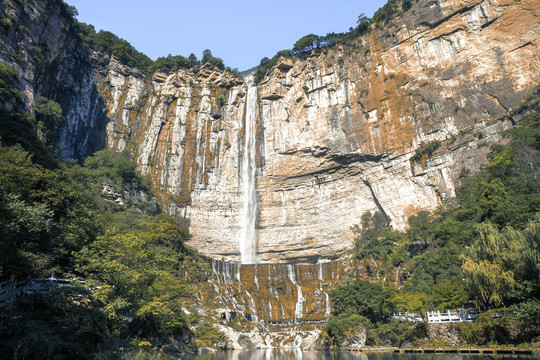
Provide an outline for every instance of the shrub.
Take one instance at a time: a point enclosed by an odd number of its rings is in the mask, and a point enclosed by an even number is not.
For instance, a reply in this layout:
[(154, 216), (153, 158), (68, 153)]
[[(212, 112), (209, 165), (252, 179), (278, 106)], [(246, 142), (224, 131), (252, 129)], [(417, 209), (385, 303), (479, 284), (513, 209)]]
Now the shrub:
[(136, 169), (136, 163), (132, 161), (131, 156), (128, 152), (116, 153), (112, 153), (106, 150), (102, 150), (95, 153), (86, 159), (84, 163), (86, 167), (93, 171), (98, 178), (105, 179), (111, 179), (115, 184), (120, 186), (122, 189), (127, 190), (132, 187), (146, 189), (150, 189), (150, 180), (139, 173)]
[(390, 300), (390, 293), (379, 284), (360, 281), (356, 281), (350, 285), (343, 286), (336, 290), (332, 291), (330, 295), (333, 300), (333, 310), (335, 315), (342, 315), (357, 314), (365, 317), (372, 322), (385, 321), (393, 311), (393, 306)]
[(413, 162), (418, 162), (425, 158), (427, 158), (431, 157), (434, 152), (441, 146), (441, 142), (436, 140), (431, 142), (422, 144), (421, 145), (417, 150), (416, 148), (415, 154), (409, 159)]
[(2, 16), (0, 16), (0, 25), (7, 29), (9, 29), (12, 25), (12, 23), (10, 19), (6, 17)]
[(376, 324), (369, 329), (367, 339), (367, 345), (382, 346), (386, 345), (399, 346), (406, 342), (412, 342), (413, 344), (417, 344), (419, 339), (420, 340), (428, 337), (428, 328), (426, 322), (417, 322), (401, 321), (393, 318), (390, 322), (383, 324)]
[(27, 35), (31, 33), (31, 30), (28, 28), (24, 26), (20, 25), (21, 26), (18, 26), (17, 30), (22, 33), (27, 34)]
[(323, 329), (323, 337), (326, 337), (330, 343), (330, 345), (336, 346), (340, 346), (343, 341), (347, 335), (353, 332), (366, 327), (370, 323), (369, 320), (362, 316), (355, 314), (348, 316), (341, 316), (334, 318), (330, 319)]
[(194, 334), (196, 338), (196, 343), (197, 347), (220, 347), (221, 344), (226, 342), (226, 339), (223, 333), (217, 329), (207, 322), (204, 322), (195, 329)]

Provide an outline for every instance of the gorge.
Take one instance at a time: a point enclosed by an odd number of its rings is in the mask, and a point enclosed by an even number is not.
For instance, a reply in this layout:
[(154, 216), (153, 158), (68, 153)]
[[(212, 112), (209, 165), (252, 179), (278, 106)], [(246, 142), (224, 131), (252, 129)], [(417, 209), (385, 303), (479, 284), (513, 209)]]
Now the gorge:
[[(81, 161), (99, 149), (130, 153), (141, 173), (149, 176), (160, 206), (192, 234), (186, 244), (207, 258), (212, 268), (210, 283), (219, 295), (211, 312), (236, 348), (297, 346), (314, 341), (321, 324), (327, 321), (331, 313), (329, 293), (344, 281), (349, 256), (355, 245), (352, 228), (366, 212), (380, 212), (389, 218), (394, 229), (406, 230), (409, 218), (423, 210), (432, 211), (455, 197), (462, 173), (475, 173), (486, 165), (486, 156), (492, 144), (505, 143), (503, 132), (520, 122), (509, 114), (540, 86), (540, 3), (536, 0), (434, 0), (398, 1), (400, 7), (393, 19), (384, 19), (350, 41), (314, 49), (291, 56), (279, 56), (260, 80), (251, 72), (242, 78), (215, 63), (169, 69), (160, 68), (149, 74), (112, 55), (86, 45), (77, 32), (77, 26), (56, 0), (3, 1), (0, 12), (14, 18), (28, 31), (2, 28), (0, 35), (0, 60), (18, 71), (18, 89), (27, 96), (20, 102), (2, 102), (3, 109), (33, 112), (39, 95), (60, 103), (66, 121), (57, 126), (59, 157)], [(229, 329), (237, 316), (246, 319), (256, 331), (247, 337)]]
[[(205, 255), (237, 261), (245, 250), (247, 262), (253, 262), (253, 249), (238, 245), (238, 238), (250, 237), (255, 225), (257, 238), (257, 256), (261, 261), (284, 262), (312, 262), (322, 258), (339, 258), (354, 245), (349, 229), (365, 211), (380, 211), (389, 216), (395, 228), (405, 229), (408, 217), (422, 209), (433, 210), (446, 199), (453, 197), (463, 167), (474, 171), (482, 166), (489, 144), (500, 141), (502, 131), (512, 125), (510, 120), (498, 121), (538, 86), (538, 4), (534, 1), (420, 1), (389, 24), (357, 38), (352, 45), (318, 49), (299, 57), (281, 57), (256, 88), (211, 64), (169, 72), (158, 71), (149, 77), (77, 42), (58, 7), (44, 6), (45, 12), (25, 11), (11, 0), (3, 3), (3, 13), (18, 15), (32, 32), (27, 35), (3, 36), (2, 60), (12, 64), (21, 75), (20, 89), (26, 92), (28, 109), (37, 94), (52, 98), (63, 106), (66, 120), (59, 128), (58, 151), (63, 158), (83, 158), (104, 146), (113, 151), (132, 151), (142, 173), (151, 175), (154, 187), (162, 194), (166, 210), (187, 225), (193, 237), (189, 244)], [(32, 65), (31, 42), (37, 34), (49, 57), (42, 71)], [(434, 141), (441, 146), (430, 156), (422, 156), (422, 149)], [(245, 202), (255, 196), (248, 181), (256, 181), (257, 204)], [(255, 219), (242, 215), (257, 206)], [(13, 61), (16, 50), (28, 61)], [(38, 2), (30, 2), (27, 8), (37, 8)]]

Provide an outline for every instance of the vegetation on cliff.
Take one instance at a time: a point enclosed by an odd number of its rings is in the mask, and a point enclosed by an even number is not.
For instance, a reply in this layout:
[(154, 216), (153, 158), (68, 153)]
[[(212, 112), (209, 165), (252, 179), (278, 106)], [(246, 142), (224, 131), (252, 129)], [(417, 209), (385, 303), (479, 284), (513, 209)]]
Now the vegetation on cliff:
[[(144, 349), (153, 349), (168, 343), (178, 349), (190, 344), (194, 335), (201, 346), (214, 346), (223, 340), (222, 334), (186, 311), (185, 305), (200, 301), (206, 287), (207, 268), (197, 255), (182, 245), (188, 236), (169, 215), (159, 214), (159, 207), (149, 200), (121, 202), (142, 192), (149, 199), (149, 180), (139, 175), (128, 153), (116, 154), (100, 151), (81, 164), (58, 161), (54, 155), (54, 129), (64, 119), (60, 105), (50, 99), (37, 97), (34, 116), (0, 110), (0, 278), (55, 275), (85, 279), (84, 283), (21, 299), (0, 310), (0, 350), (17, 358), (106, 358), (130, 358)], [(454, 308), (473, 302), (480, 308), (495, 307), (495, 311), (484, 313), (475, 324), (461, 324), (456, 328), (468, 344), (520, 343), (538, 340), (540, 319), (540, 259), (539, 230), (540, 120), (538, 100), (532, 100), (521, 108), (516, 116), (523, 117), (522, 126), (508, 132), (510, 144), (493, 146), (487, 170), (471, 177), (464, 168), (456, 202), (450, 202), (433, 214), (423, 211), (409, 219), (410, 229), (404, 233), (391, 230), (386, 214), (381, 212), (363, 214), (360, 225), (353, 229), (357, 236), (356, 261), (367, 270), (363, 281), (351, 281), (332, 293), (335, 317), (325, 327), (325, 337), (336, 346), (354, 329), (363, 326), (368, 329), (368, 343), (378, 345), (420, 341), (427, 336), (425, 327), (390, 318), (393, 311), (423, 312), (427, 310)], [(113, 55), (122, 63), (149, 74), (157, 70), (168, 71), (208, 64), (224, 69), (223, 62), (206, 49), (200, 62), (196, 56), (167, 56), (153, 61), (114, 34), (94, 29), (73, 19), (73, 30), (90, 48)], [(306, 35), (296, 42), (293, 48), (261, 62), (256, 77), (259, 82), (280, 56), (304, 56), (313, 50), (350, 42), (370, 30), (370, 24), (381, 25), (406, 7), (411, 2), (391, 0), (370, 20), (360, 15), (357, 28), (346, 34)], [(17, 76), (13, 68), (0, 62), (0, 100), (10, 103), (19, 101), (23, 94), (11, 86)], [(420, 147), (411, 160), (421, 163), (442, 144), (433, 142)], [(76, 10), (61, 2), (68, 16), (74, 17)], [(104, 185), (109, 186), (114, 200), (102, 195)], [(220, 91), (215, 98), (220, 108), (226, 101)], [(10, 19), (2, 17), (0, 25), (5, 28), (11, 26)]]
[[(497, 309), (481, 315), (477, 322), (460, 324), (457, 328), (463, 341), (475, 345), (531, 343), (540, 337), (540, 215), (540, 186), (538, 180), (540, 172), (540, 101), (537, 96), (524, 103), (512, 116), (522, 117), (521, 125), (505, 133), (510, 140), (507, 145), (494, 145), (489, 156), (489, 164), (485, 170), (473, 176), (464, 168), (456, 203), (450, 202), (433, 214), (422, 211), (409, 219), (410, 228), (404, 233), (392, 230), (385, 215), (381, 213), (363, 214), (360, 224), (352, 229), (357, 235), (356, 259), (367, 268), (367, 280), (379, 282), (377, 291), (367, 282), (353, 282), (332, 293), (336, 318), (326, 326), (327, 336), (336, 344), (350, 328), (350, 316), (364, 316), (362, 324), (368, 328), (368, 344), (381, 345), (393, 338), (397, 346), (406, 341), (420, 341), (427, 336), (425, 332), (418, 332), (415, 339), (405, 335), (411, 331), (411, 326), (387, 326), (399, 321), (388, 317), (394, 311), (422, 314), (429, 310), (454, 309), (473, 304), (480, 309)], [(381, 337), (389, 328), (393, 331)], [(430, 151), (424, 150), (419, 158)], [(384, 291), (386, 296), (377, 296)]]
[[(0, 281), (13, 276), (20, 280), (31, 277), (77, 278), (70, 286), (57, 288), (40, 294), (19, 297), (17, 301), (0, 307), (0, 353), (11, 358), (43, 359), (54, 358), (132, 358), (143, 353), (164, 357), (160, 346), (167, 344), (169, 350), (180, 351), (193, 346), (191, 325), (197, 327), (200, 320), (197, 315), (185, 315), (183, 306), (200, 301), (200, 294), (211, 291), (206, 283), (208, 267), (195, 252), (184, 247), (183, 243), (189, 236), (171, 216), (159, 213), (159, 209), (148, 192), (149, 182), (137, 172), (127, 153), (115, 154), (102, 151), (88, 158), (83, 165), (57, 161), (36, 135), (37, 125), (29, 120), (30, 116), (2, 111), (0, 117), (0, 238)], [(121, 205), (100, 191), (106, 184), (113, 194), (123, 195), (126, 201)], [(44, 101), (43, 116), (58, 115), (56, 105)], [(219, 333), (205, 339), (210, 344), (222, 338)], [(143, 200), (130, 201), (139, 195)]]
[[(200, 66), (207, 63), (212, 64), (222, 70), (227, 70), (237, 77), (241, 77), (237, 69), (233, 69), (225, 66), (222, 59), (214, 56), (209, 49), (204, 50), (200, 62), (193, 53), (186, 57), (179, 55), (169, 55), (165, 57), (159, 57), (154, 61), (131, 45), (128, 41), (121, 38), (111, 32), (103, 30), (96, 32), (94, 26), (80, 22), (75, 17), (77, 13), (71, 10), (69, 17), (72, 23), (73, 33), (82, 40), (83, 43), (90, 48), (96, 50), (112, 55), (122, 64), (141, 70), (145, 75), (150, 75), (157, 71), (175, 71), (179, 69), (187, 69)], [(59, 0), (57, 0), (62, 7), (70, 6)]]
[(332, 32), (322, 36), (311, 34), (306, 35), (297, 40), (291, 49), (282, 50), (276, 53), (272, 58), (264, 57), (260, 62), (256, 69), (255, 76), (255, 82), (258, 83), (262, 80), (269, 70), (276, 65), (279, 58), (285, 56), (298, 56), (304, 58), (314, 50), (318, 50), (339, 45), (353, 45), (358, 38), (363, 35), (370, 32), (372, 25), (380, 28), (384, 27), (388, 21), (404, 12), (409, 10), (412, 6), (411, 1), (407, 0), (389, 0), (385, 5), (376, 11), (371, 19), (365, 16), (363, 13), (358, 16), (357, 22), (355, 27), (350, 27), (349, 32), (337, 33)]

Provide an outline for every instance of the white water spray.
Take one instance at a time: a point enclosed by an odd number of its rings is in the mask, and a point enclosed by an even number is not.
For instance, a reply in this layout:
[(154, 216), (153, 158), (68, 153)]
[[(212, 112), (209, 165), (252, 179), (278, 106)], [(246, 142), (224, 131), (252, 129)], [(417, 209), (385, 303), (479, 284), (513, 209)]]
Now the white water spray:
[(256, 252), (257, 248), (257, 236), (255, 228), (257, 209), (256, 178), (256, 129), (257, 87), (253, 85), (253, 76), (251, 75), (246, 78), (248, 86), (246, 105), (245, 132), (245, 147), (243, 157), (242, 171), (243, 193), (243, 198), (244, 202), (243, 206), (242, 227), (240, 237), (240, 244), (241, 262), (244, 264), (251, 264), (257, 262)]
[(330, 301), (329, 294), (325, 292), (325, 318), (329, 318), (331, 313)]
[(300, 285), (296, 282), (295, 268), (293, 264), (288, 264), (287, 266), (289, 279), (293, 285), (295, 285), (297, 289), (297, 302), (295, 308), (295, 319), (299, 319), (302, 318), (303, 312), (303, 304), (305, 300), (302, 293), (302, 289)]

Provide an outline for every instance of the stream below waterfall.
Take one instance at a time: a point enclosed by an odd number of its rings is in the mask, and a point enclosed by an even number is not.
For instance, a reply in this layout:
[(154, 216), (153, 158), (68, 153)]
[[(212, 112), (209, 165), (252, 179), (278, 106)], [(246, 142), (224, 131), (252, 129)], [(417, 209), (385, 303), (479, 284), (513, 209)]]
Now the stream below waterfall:
[(299, 349), (268, 349), (264, 350), (251, 350), (219, 351), (214, 353), (194, 355), (189, 355), (184, 359), (191, 360), (492, 360), (523, 359), (532, 360), (535, 356), (477, 355), (439, 354), (434, 355), (428, 354), (403, 354), (387, 352), (374, 352), (370, 353), (362, 352), (338, 351), (334, 352), (316, 351), (303, 351)]

